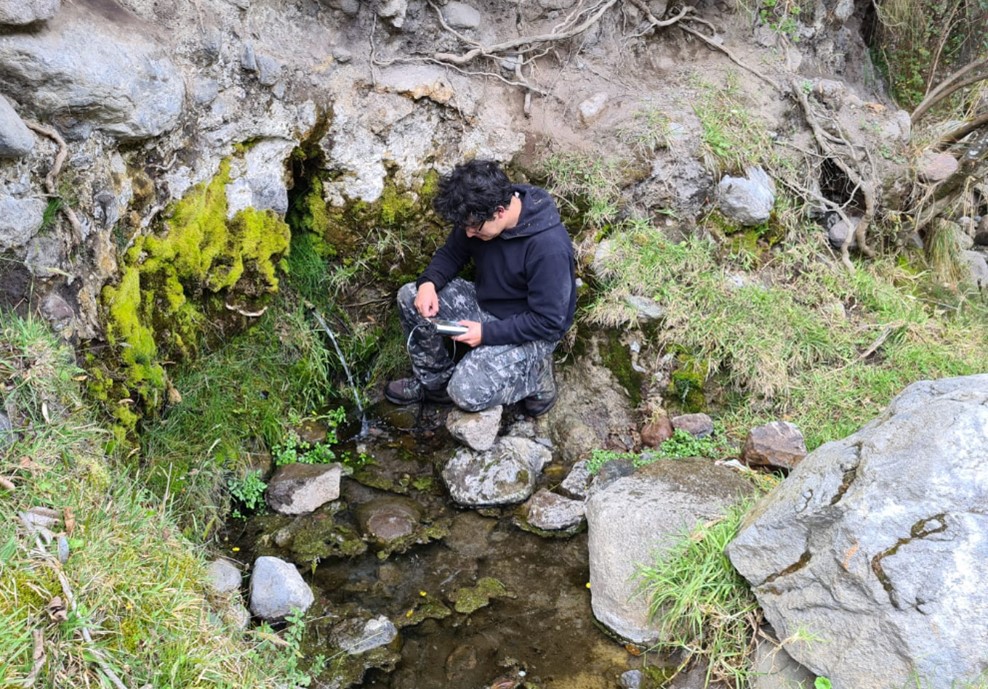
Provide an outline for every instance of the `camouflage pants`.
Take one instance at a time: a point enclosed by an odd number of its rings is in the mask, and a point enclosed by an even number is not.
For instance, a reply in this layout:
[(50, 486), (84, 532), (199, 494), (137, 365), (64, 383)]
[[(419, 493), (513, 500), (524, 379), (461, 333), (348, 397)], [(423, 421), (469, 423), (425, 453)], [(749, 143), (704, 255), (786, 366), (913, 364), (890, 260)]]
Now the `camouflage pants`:
[[(478, 411), (502, 404), (509, 404), (531, 397), (538, 399), (543, 396), (556, 394), (552, 379), (551, 356), (557, 342), (533, 341), (518, 345), (482, 345), (469, 350), (457, 364), (447, 350), (444, 336), (438, 334), (427, 320), (419, 315), (414, 306), (417, 290), (413, 282), (402, 286), (398, 293), (399, 315), (405, 335), (414, 376), (428, 390), (439, 390), (446, 386), (446, 392), (457, 406), (468, 411)], [(477, 301), (473, 283), (457, 277), (438, 292), (439, 307), (438, 318), (451, 321), (468, 320), (483, 322), (497, 320), (496, 316), (482, 310)], [(454, 343), (456, 347), (470, 347), (460, 343)]]

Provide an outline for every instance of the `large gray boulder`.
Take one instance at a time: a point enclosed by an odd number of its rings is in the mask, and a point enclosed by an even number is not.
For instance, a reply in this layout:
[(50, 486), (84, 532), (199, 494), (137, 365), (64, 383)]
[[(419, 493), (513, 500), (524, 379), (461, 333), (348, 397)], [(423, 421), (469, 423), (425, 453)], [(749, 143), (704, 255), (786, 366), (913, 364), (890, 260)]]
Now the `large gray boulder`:
[(767, 618), (783, 641), (803, 629), (818, 640), (812, 644), (789, 641), (785, 646), (794, 659), (842, 689), (912, 686), (946, 689), (980, 677), (988, 668), (988, 629), (984, 617), (988, 604), (988, 518), (984, 509), (988, 502), (988, 374), (913, 384), (900, 394), (882, 415), (846, 439), (824, 445), (806, 457), (780, 486), (756, 506), (738, 537), (727, 548), (732, 563), (750, 581)]
[(64, 10), (41, 31), (0, 35), (0, 87), (19, 94), (25, 104), (44, 118), (55, 119), (61, 127), (84, 135), (90, 127), (100, 129), (125, 141), (138, 140), (159, 135), (175, 127), (182, 112), (185, 88), (181, 75), (162, 47), (151, 41), (151, 32), (114, 24), (77, 5), (72, 11)]
[(275, 557), (265, 556), (258, 558), (255, 562), (250, 582), (250, 610), (255, 616), (267, 620), (282, 620), (294, 610), (306, 611), (314, 601), (314, 595), (297, 570), (294, 565)]
[(0, 0), (0, 24), (20, 26), (29, 24), (39, 21), (45, 21), (55, 16), (59, 9), (61, 4), (60, 0)]
[(608, 482), (602, 482), (600, 476), (592, 486), (586, 506), (592, 609), (596, 618), (619, 636), (635, 643), (649, 644), (659, 640), (658, 630), (647, 618), (647, 600), (636, 594), (639, 583), (636, 577), (638, 566), (653, 564), (658, 556), (698, 523), (719, 517), (737, 500), (752, 491), (752, 485), (732, 470), (703, 460), (657, 461), (633, 473)]
[(0, 96), (0, 158), (14, 158), (26, 156), (33, 150), (34, 142), (34, 136), (5, 97)]

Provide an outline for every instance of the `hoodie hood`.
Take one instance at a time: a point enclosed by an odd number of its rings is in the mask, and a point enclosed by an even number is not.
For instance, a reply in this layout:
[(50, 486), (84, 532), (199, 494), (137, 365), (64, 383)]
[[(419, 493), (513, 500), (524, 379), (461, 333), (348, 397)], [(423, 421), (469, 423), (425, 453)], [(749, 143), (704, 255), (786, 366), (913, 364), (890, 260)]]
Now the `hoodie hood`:
[(561, 221), (556, 205), (551, 196), (544, 189), (524, 184), (517, 184), (512, 186), (522, 203), (522, 209), (518, 222), (515, 226), (502, 232), (499, 237), (506, 240), (530, 236), (560, 225)]

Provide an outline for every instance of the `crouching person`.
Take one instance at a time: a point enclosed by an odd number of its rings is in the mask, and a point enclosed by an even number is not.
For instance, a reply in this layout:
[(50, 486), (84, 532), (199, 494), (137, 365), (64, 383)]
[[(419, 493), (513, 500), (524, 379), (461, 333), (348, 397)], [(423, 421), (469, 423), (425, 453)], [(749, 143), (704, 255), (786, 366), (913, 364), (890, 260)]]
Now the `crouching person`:
[[(498, 405), (520, 402), (530, 416), (545, 414), (556, 401), (556, 388), (552, 367), (552, 352), (573, 321), (576, 298), (572, 244), (550, 194), (538, 187), (512, 183), (495, 161), (475, 160), (459, 165), (441, 179), (433, 208), (453, 229), (416, 282), (403, 285), (398, 294), (400, 317), (407, 341), (413, 376), (388, 383), (384, 395), (397, 405), (423, 401), (454, 404), (467, 411), (479, 411)], [(471, 349), (455, 364), (432, 320), (437, 319), (456, 322), (467, 330), (451, 338)], [(456, 276), (472, 259), (475, 269), (474, 283)]]

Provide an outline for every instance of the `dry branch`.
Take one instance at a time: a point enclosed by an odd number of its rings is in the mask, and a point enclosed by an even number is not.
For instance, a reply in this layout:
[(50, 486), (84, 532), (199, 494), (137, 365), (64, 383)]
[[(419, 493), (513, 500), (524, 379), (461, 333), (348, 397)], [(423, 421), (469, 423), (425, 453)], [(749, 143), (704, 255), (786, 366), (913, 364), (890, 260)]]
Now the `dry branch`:
[(988, 125), (988, 112), (985, 112), (971, 121), (953, 130), (942, 137), (935, 147), (941, 149), (952, 145), (960, 141), (976, 130), (987, 125)]
[(948, 77), (929, 93), (913, 112), (911, 118), (913, 126), (932, 108), (961, 89), (974, 84), (980, 81), (988, 79), (988, 57), (968, 64)]
[(761, 79), (774, 88), (778, 92), (782, 91), (780, 85), (773, 80), (754, 68), (746, 64), (725, 46), (719, 44), (703, 34), (680, 23), (679, 28), (685, 32), (698, 38), (714, 49), (722, 52), (733, 62), (742, 68)]

